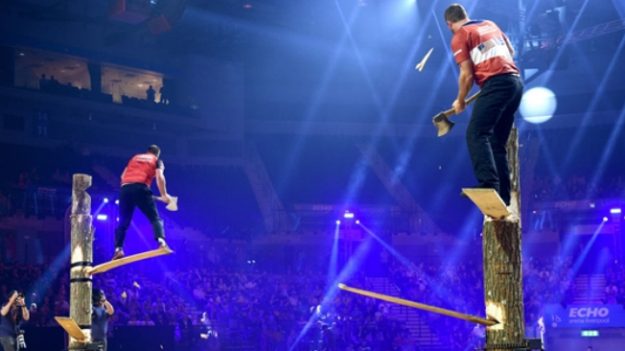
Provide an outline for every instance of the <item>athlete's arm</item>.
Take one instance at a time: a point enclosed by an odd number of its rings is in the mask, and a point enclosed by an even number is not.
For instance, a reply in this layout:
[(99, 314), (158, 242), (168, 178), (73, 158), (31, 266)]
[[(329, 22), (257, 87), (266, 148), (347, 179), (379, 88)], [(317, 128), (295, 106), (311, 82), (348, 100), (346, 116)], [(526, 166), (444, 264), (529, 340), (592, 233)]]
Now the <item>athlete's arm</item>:
[(166, 203), (169, 203), (170, 199), (170, 197), (168, 193), (167, 194), (166, 184), (166, 180), (164, 174), (164, 167), (163, 163), (159, 160), (159, 166), (156, 170), (156, 178), (157, 186), (161, 195), (162, 200)]
[(471, 60), (464, 60), (459, 64), (460, 72), (458, 80), (458, 95), (452, 106), (457, 114), (461, 113), (466, 107), (465, 100), (467, 96), (473, 85), (474, 78), (473, 75), (473, 66)]

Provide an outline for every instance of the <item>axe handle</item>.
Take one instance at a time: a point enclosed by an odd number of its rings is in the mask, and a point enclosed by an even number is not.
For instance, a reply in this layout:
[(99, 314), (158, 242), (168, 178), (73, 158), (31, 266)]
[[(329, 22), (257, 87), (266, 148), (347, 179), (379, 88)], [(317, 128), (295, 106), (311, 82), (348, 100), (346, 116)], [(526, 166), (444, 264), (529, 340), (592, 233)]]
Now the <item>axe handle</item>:
[[(465, 104), (467, 105), (471, 103), (477, 99), (479, 97), (480, 91), (478, 91), (465, 100)], [(455, 115), (455, 110), (452, 108), (444, 111), (443, 110), (443, 114), (446, 116), (450, 116)]]

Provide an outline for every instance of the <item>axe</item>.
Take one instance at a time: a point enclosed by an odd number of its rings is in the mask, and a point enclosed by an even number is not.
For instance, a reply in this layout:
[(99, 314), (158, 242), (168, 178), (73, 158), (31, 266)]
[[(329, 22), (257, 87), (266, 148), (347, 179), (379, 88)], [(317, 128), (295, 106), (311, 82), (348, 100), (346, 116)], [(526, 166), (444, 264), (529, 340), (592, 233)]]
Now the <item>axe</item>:
[[(455, 124), (455, 123), (449, 120), (450, 116), (455, 115), (455, 111), (452, 107), (451, 109), (446, 110), (439, 113), (433, 117), (432, 121), (434, 125), (437, 129), (437, 136), (439, 137), (443, 136), (449, 132)], [(479, 91), (465, 100), (465, 104), (467, 105), (476, 100), (480, 93)]]

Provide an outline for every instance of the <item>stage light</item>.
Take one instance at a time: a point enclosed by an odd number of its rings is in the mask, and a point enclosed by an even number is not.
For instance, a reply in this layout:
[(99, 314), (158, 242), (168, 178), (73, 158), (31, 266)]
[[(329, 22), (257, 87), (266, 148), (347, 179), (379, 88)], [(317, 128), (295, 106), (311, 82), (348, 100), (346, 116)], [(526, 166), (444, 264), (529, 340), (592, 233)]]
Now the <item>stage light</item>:
[(335, 224), (336, 222), (336, 225), (340, 225), (341, 223), (341, 221), (340, 220), (336, 220)]
[(119, 205), (119, 199), (116, 199), (115, 202), (116, 205)]
[(584, 337), (598, 337), (599, 335), (599, 331), (597, 330), (582, 330), (581, 332), (581, 336)]
[(106, 196), (104, 199), (103, 197), (103, 202), (106, 203), (110, 202), (109, 201), (109, 200)]
[(108, 218), (109, 217), (105, 214), (98, 214), (96, 217), (97, 220), (102, 221), (106, 221)]
[(358, 220), (355, 221), (356, 224), (360, 224), (360, 221)]
[(620, 208), (612, 208), (611, 210), (610, 208), (610, 213), (613, 214), (620, 214), (622, 213), (622, 209)]
[(603, 217), (603, 222), (607, 222), (608, 221), (608, 217)]
[(344, 215), (342, 216), (346, 219), (353, 219), (354, 217), (354, 213), (353, 213), (349, 211), (345, 211)]
[(530, 89), (523, 94), (520, 107), (520, 111), (525, 121), (535, 124), (540, 124), (546, 122), (551, 119), (557, 107), (557, 100), (555, 94), (550, 89), (543, 87), (536, 87)]

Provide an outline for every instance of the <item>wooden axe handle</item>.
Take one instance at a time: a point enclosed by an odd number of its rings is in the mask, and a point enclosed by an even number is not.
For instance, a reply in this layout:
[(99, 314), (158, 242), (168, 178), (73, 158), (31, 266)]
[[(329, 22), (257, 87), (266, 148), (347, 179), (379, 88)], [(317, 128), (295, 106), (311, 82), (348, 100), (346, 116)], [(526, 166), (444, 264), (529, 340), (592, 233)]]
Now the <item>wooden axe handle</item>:
[[(465, 100), (465, 104), (469, 104), (476, 100), (479, 97), (480, 91), (477, 92)], [(452, 108), (449, 109), (442, 112), (446, 116), (450, 116), (455, 114), (455, 110)]]

